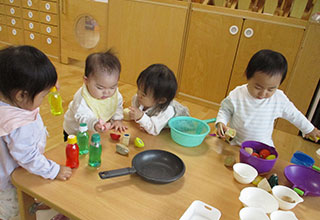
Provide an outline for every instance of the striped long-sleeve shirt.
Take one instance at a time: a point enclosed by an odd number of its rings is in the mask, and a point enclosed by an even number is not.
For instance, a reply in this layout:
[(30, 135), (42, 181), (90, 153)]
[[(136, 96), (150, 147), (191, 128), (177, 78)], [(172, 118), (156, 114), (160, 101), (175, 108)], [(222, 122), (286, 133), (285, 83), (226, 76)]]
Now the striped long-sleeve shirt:
[(261, 142), (271, 146), (274, 146), (272, 139), (272, 134), (273, 132), (275, 119), (282, 118), (287, 120), (293, 124), (305, 134), (309, 133), (315, 128), (308, 120), (294, 105), (281, 90), (278, 89), (270, 98), (262, 99), (257, 99), (251, 96), (247, 88), (247, 84), (236, 87), (222, 102), (218, 114), (216, 123), (221, 122), (226, 125), (229, 121), (229, 127), (234, 128), (237, 132), (236, 137), (232, 140), (231, 144), (236, 145), (241, 145), (241, 143), (247, 140), (253, 140)]

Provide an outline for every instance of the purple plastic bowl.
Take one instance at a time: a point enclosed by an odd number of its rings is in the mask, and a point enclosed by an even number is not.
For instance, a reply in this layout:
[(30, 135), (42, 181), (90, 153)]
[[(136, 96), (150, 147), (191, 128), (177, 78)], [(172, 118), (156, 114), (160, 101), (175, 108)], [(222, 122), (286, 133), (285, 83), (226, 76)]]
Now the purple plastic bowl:
[[(246, 163), (252, 166), (257, 170), (259, 174), (267, 173), (268, 172), (272, 169), (275, 164), (278, 157), (278, 154), (274, 147), (269, 146), (263, 143), (255, 141), (246, 141), (242, 143), (240, 150), (240, 162), (245, 163)], [(247, 148), (245, 147), (249, 147), (258, 152), (263, 149), (267, 149), (271, 152), (270, 153), (276, 156), (276, 158), (272, 160), (268, 160), (255, 157), (246, 152), (244, 148)]]

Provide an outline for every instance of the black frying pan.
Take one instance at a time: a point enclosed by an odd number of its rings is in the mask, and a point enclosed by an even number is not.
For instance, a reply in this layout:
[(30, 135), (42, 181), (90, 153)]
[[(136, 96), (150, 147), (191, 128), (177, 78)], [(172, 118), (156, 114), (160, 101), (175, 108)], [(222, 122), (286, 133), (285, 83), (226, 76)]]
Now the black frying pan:
[(184, 175), (185, 170), (185, 166), (182, 160), (177, 156), (169, 152), (161, 150), (146, 150), (135, 155), (132, 161), (132, 167), (106, 171), (98, 172), (101, 179), (111, 178), (124, 175), (136, 173), (140, 176), (147, 181), (155, 183), (169, 183), (174, 181), (178, 179)]

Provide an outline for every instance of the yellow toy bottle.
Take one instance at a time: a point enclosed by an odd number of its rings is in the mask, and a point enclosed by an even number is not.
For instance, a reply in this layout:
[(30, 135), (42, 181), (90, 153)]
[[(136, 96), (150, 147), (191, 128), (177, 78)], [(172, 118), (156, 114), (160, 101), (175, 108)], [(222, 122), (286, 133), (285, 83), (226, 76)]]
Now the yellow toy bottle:
[(49, 98), (50, 110), (53, 115), (59, 115), (63, 114), (62, 101), (61, 95), (58, 92), (55, 86), (50, 89)]

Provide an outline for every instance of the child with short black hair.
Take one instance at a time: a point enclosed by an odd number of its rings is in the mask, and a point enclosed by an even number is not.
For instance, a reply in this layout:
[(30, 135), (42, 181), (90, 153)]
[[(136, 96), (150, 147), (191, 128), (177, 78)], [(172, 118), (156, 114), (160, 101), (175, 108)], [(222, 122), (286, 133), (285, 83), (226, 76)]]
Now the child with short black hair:
[(270, 50), (260, 50), (251, 58), (246, 69), (246, 75), (248, 83), (244, 85), (236, 87), (222, 102), (218, 113), (216, 125), (218, 136), (225, 138), (224, 133), (227, 129), (226, 125), (229, 121), (229, 127), (234, 128), (237, 132), (236, 136), (230, 143), (239, 145), (246, 140), (253, 140), (262, 142), (273, 147), (272, 135), (274, 127), (274, 121), (278, 118), (284, 118), (293, 124), (305, 134), (314, 138), (320, 137), (320, 131), (311, 124), (307, 119), (294, 105), (281, 90), (277, 89), (285, 79), (287, 71), (287, 62), (284, 56), (277, 52)]
[(173, 100), (176, 94), (177, 88), (177, 82), (174, 73), (166, 66), (162, 64), (153, 64), (143, 71), (140, 74), (137, 80), (138, 91), (132, 100), (132, 106), (128, 109), (130, 109), (129, 115), (131, 119), (136, 121), (147, 133), (154, 135), (158, 135), (172, 117), (177, 116), (188, 116), (189, 114), (188, 108)]
[(14, 170), (19, 166), (23, 167), (31, 173), (42, 176), (43, 178), (65, 180), (71, 176), (72, 172), (70, 168), (58, 164), (51, 160), (48, 160), (43, 154), (45, 149), (47, 132), (39, 112), (39, 108), (44, 98), (49, 92), (50, 88), (56, 85), (57, 81), (57, 74), (55, 68), (48, 58), (42, 52), (35, 48), (30, 46), (18, 46), (16, 47), (9, 47), (0, 51), (0, 156), (0, 219), (5, 220), (17, 215), (18, 213), (18, 205), (15, 187), (11, 183), (10, 176)]
[(82, 87), (78, 90), (74, 96), (73, 101), (70, 102), (69, 107), (64, 116), (64, 121), (63, 125), (64, 129), (64, 139), (67, 140), (67, 136), (71, 134), (76, 135), (79, 130), (79, 123), (86, 123), (90, 131), (103, 132), (110, 129), (114, 129), (121, 132), (126, 130), (128, 128), (122, 124), (123, 114), (123, 99), (118, 89), (118, 84), (121, 68), (120, 62), (111, 50), (104, 53), (93, 53), (87, 57), (85, 66), (84, 83)]

